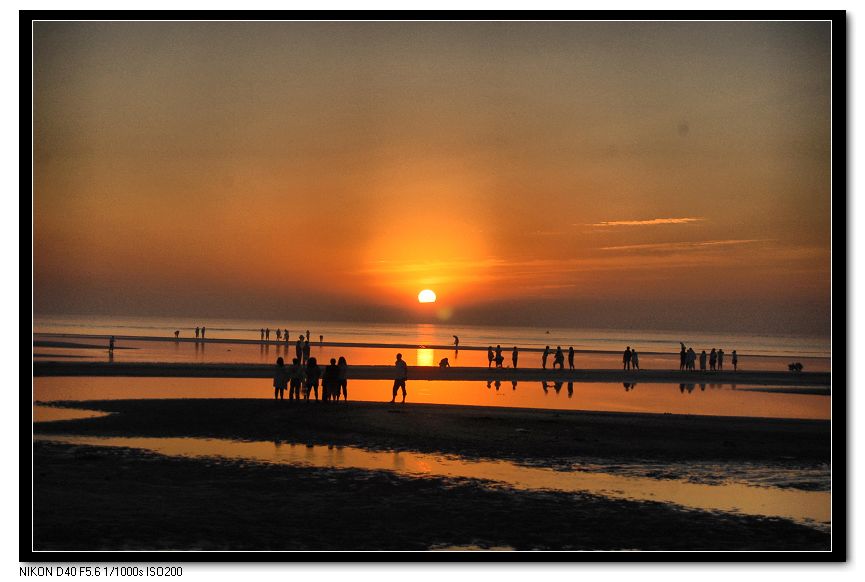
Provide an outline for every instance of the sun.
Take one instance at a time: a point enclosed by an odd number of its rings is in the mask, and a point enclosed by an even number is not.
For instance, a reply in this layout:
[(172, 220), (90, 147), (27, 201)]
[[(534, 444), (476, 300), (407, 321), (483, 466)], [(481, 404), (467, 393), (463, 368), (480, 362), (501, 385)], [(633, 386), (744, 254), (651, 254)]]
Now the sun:
[(420, 291), (418, 295), (418, 301), (421, 303), (432, 303), (436, 301), (436, 295), (433, 291), (428, 289), (423, 289), (425, 290)]

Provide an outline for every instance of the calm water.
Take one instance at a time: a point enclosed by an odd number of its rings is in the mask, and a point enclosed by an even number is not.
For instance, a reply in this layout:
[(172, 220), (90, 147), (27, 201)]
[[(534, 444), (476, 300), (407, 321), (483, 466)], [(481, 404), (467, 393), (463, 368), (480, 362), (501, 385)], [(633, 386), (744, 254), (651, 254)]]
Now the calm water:
[[(505, 348), (516, 345), (522, 348), (541, 349), (547, 345), (573, 346), (577, 350), (621, 352), (627, 344), (644, 353), (657, 352), (677, 354), (681, 341), (698, 351), (702, 349), (723, 348), (728, 355), (735, 349), (741, 355), (762, 356), (830, 358), (831, 348), (829, 337), (688, 332), (673, 330), (645, 331), (551, 328), (468, 326), (433, 324), (389, 324), (298, 321), (257, 321), (233, 319), (194, 320), (181, 318), (67, 316), (37, 316), (34, 322), (34, 332), (40, 334), (71, 334), (173, 337), (174, 330), (181, 330), (181, 338), (193, 338), (195, 326), (207, 326), (207, 338), (259, 340), (261, 327), (271, 327), (271, 339), (275, 341), (275, 328), (289, 329), (292, 339), (309, 329), (314, 344), (322, 334), (325, 341), (363, 343), (402, 343), (418, 345), (453, 345), (453, 335), (459, 335), (461, 346), (484, 346), (500, 344)], [(511, 361), (507, 351), (506, 362)]]
[(351, 447), (311, 446), (292, 443), (190, 438), (142, 438), (59, 436), (36, 436), (35, 440), (88, 445), (137, 448), (165, 455), (198, 458), (213, 457), (337, 469), (383, 470), (410, 476), (482, 479), (522, 490), (552, 490), (570, 492), (585, 492), (612, 498), (670, 503), (696, 509), (785, 518), (816, 527), (829, 528), (831, 513), (830, 492), (751, 486), (735, 482), (709, 485), (679, 480), (645, 478), (592, 471), (571, 470), (567, 471), (525, 466), (503, 461), (476, 461), (453, 456), (435, 455), (405, 452), (374, 452)]
[[(783, 418), (818, 419), (830, 419), (830, 396), (810, 394), (776, 391), (755, 391), (747, 385), (645, 383), (641, 384), (543, 382), (425, 381), (409, 381), (407, 402), (422, 403), (617, 412), (631, 412)], [(34, 402), (74, 400), (165, 398), (273, 398), (273, 391), (270, 379), (201, 378), (68, 377), (39, 377), (34, 379)], [(391, 400), (392, 380), (350, 380), (348, 384), (348, 400), (382, 402)]]

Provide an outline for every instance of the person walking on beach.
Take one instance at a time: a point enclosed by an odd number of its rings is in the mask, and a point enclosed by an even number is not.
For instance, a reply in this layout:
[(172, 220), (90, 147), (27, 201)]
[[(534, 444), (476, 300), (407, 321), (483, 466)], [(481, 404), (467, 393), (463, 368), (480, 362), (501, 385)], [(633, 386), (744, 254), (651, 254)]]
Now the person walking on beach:
[(553, 368), (555, 369), (556, 365), (558, 365), (560, 369), (564, 369), (564, 354), (561, 346), (557, 346), (557, 349), (554, 356), (554, 361)]
[(343, 398), (347, 402), (347, 362), (345, 356), (340, 356), (337, 363), (339, 372), (338, 376), (337, 397), (338, 401), (341, 390)]
[(310, 362), (310, 354), (311, 350), (309, 341), (305, 340), (303, 345), (302, 354), (302, 361), (305, 366), (309, 360)]
[(623, 369), (627, 370), (630, 369), (632, 352), (631, 351), (630, 346), (627, 346), (623, 354)]
[(550, 353), (550, 347), (548, 344), (545, 349), (542, 355), (542, 368), (546, 370), (547, 360)]
[(494, 359), (494, 355), (492, 347), (493, 346), (489, 346), (488, 349), (487, 353), (488, 363), (488, 368), (492, 366), (492, 363)]
[(502, 368), (504, 359), (502, 355), (502, 349), (500, 345), (497, 345), (495, 352), (495, 356), (496, 368)]
[(331, 358), (329, 365), (325, 368), (322, 381), (322, 400), (325, 401), (333, 400), (334, 401), (338, 399), (339, 383), (339, 370), (335, 358)]
[(717, 354), (717, 358), (718, 370), (723, 370), (723, 360), (724, 354), (723, 349), (719, 349)]
[(309, 393), (314, 390), (315, 400), (318, 401), (318, 392), (319, 380), (321, 376), (321, 371), (318, 365), (315, 357), (310, 357), (306, 365), (306, 385), (304, 394), (305, 400), (309, 400)]
[(568, 352), (568, 359), (569, 369), (572, 370), (574, 369), (574, 353), (575, 355), (574, 348), (570, 345)]
[(284, 400), (284, 392), (288, 384), (289, 377), (284, 365), (284, 361), (282, 357), (278, 357), (276, 361), (276, 370), (273, 381), (274, 393), (274, 399)]
[(736, 350), (733, 350), (732, 355), (732, 364), (734, 367), (734, 371), (737, 371), (738, 356)]
[(300, 400), (301, 394), (301, 388), (304, 378), (304, 371), (297, 358), (293, 358), (292, 364), (289, 368), (289, 379), (290, 383), (289, 388), (289, 400)]
[(639, 370), (639, 358), (636, 349), (632, 349), (631, 354), (631, 362), (633, 369), (638, 370)]
[(200, 334), (200, 329), (201, 328), (197, 327), (195, 329), (195, 338), (198, 339)]
[(402, 402), (405, 403), (406, 393), (406, 382), (408, 373), (407, 369), (407, 365), (402, 358), (402, 353), (397, 353), (395, 365), (396, 367), (396, 377), (393, 386), (393, 394), (391, 403), (394, 403), (399, 388), (401, 388), (402, 392)]
[(305, 364), (305, 360), (303, 358), (303, 335), (300, 335), (298, 340), (295, 342), (295, 346), (296, 356), (298, 360)]
[(716, 368), (717, 354), (715, 348), (712, 348), (712, 349), (709, 355), (710, 370), (714, 371)]
[(514, 346), (512, 353), (512, 360), (513, 368), (515, 369), (517, 368), (518, 360), (518, 350), (517, 346)]
[(707, 356), (706, 352), (707, 351), (703, 350), (702, 351), (699, 358), (700, 364), (700, 371), (703, 372), (706, 370)]

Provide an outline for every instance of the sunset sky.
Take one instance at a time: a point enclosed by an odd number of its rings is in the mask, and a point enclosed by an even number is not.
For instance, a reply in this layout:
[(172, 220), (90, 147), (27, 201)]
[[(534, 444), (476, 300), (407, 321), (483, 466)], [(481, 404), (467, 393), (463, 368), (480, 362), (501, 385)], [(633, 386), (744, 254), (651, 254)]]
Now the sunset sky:
[[(828, 334), (830, 288), (830, 23), (38, 23), (34, 24), (34, 299), (36, 312), (523, 324), (652, 329), (691, 329)], [(416, 294), (425, 287), (436, 291), (437, 303), (420, 305)]]

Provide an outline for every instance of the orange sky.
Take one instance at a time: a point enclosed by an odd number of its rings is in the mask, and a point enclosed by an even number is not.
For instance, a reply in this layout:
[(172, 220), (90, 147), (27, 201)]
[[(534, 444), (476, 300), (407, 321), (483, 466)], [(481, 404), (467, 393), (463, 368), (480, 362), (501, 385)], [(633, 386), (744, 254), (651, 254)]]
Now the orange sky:
[[(38, 23), (34, 27), (34, 291), (36, 312), (457, 321), (657, 328), (745, 329), (758, 331), (828, 333), (830, 283), (829, 23)], [(417, 305), (418, 290), (435, 289), (440, 301), (426, 312)]]

